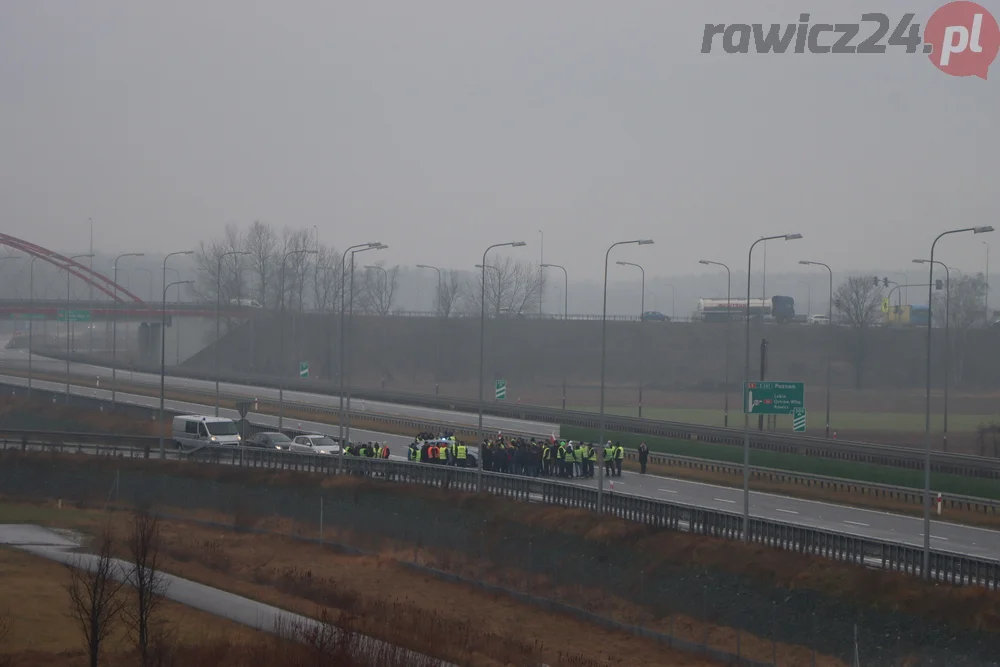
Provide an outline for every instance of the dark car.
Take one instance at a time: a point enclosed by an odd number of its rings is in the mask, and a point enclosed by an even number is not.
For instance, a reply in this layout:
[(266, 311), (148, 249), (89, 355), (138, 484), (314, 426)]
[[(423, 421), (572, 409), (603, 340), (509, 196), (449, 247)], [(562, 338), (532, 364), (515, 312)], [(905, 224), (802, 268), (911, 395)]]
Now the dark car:
[(260, 432), (247, 439), (246, 446), (278, 450), (289, 451), (293, 441), (287, 436), (279, 432)]
[(647, 311), (641, 314), (641, 321), (650, 321), (669, 322), (670, 318), (662, 313), (657, 311)]

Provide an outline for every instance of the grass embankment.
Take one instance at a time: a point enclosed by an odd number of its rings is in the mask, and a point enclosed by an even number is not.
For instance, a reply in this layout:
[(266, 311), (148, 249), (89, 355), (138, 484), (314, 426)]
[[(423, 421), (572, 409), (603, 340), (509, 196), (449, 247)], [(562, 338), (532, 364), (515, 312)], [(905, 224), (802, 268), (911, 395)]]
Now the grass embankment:
[[(717, 663), (661, 646), (655, 642), (612, 631), (561, 614), (548, 614), (534, 607), (472, 589), (460, 584), (445, 583), (404, 567), (390, 551), (374, 556), (347, 556), (322, 547), (273, 535), (248, 535), (185, 521), (165, 520), (161, 522), (163, 549), (160, 560), (162, 570), (305, 615), (316, 616), (321, 608), (335, 625), (363, 632), (397, 644), (473, 667), (543, 664), (584, 667), (648, 664), (683, 667), (709, 667)], [(50, 506), (0, 503), (0, 521), (16, 520), (84, 531), (96, 531), (109, 516), (97, 510), (60, 510)], [(771, 643), (744, 636), (743, 655), (771, 653)], [(705, 628), (677, 618), (678, 630), (687, 630), (692, 637), (704, 636)], [(117, 533), (127, 529), (128, 514), (118, 512), (109, 515)], [(782, 655), (801, 657), (805, 649), (781, 646)], [(817, 665), (832, 667), (841, 663), (819, 658)]]
[[(750, 462), (752, 466), (866, 482), (920, 489), (924, 486), (923, 471), (856, 462), (835, 460), (750, 449)], [(691, 440), (613, 432), (606, 434), (606, 439), (618, 442), (628, 448), (635, 448), (642, 442), (646, 443), (650, 451), (742, 465), (744, 455), (742, 447)], [(1000, 499), (1000, 481), (933, 472), (931, 478), (932, 489), (937, 492), (993, 499)], [(599, 436), (596, 430), (563, 425), (560, 432), (563, 438), (593, 441)]]

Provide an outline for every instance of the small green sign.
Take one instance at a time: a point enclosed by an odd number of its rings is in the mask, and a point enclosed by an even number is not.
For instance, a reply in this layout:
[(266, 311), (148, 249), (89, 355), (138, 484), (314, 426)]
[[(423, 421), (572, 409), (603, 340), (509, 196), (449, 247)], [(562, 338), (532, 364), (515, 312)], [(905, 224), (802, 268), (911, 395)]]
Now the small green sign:
[(495, 384), (495, 396), (497, 401), (506, 399), (506, 394), (507, 384), (506, 380), (497, 380)]
[(309, 367), (307, 362), (300, 362), (299, 369), (299, 378), (308, 378), (309, 374)]
[(60, 309), (56, 318), (60, 321), (91, 321), (91, 310), (66, 310)]
[(750, 382), (744, 384), (743, 401), (745, 414), (791, 414), (795, 408), (805, 408), (804, 401), (804, 383), (792, 382)]
[(805, 408), (794, 408), (792, 412), (793, 432), (806, 432), (806, 412)]

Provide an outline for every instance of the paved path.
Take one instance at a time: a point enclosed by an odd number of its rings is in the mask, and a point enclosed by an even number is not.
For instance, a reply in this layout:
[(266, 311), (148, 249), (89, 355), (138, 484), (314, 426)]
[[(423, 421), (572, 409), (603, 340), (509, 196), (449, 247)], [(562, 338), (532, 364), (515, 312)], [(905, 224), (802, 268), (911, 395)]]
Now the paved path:
[[(306, 632), (317, 630), (336, 631), (312, 619), (246, 598), (169, 574), (161, 572), (166, 586), (165, 597), (193, 608), (266, 632), (275, 632), (295, 638)], [(33, 525), (19, 524), (0, 524), (0, 544), (11, 546), (48, 559), (92, 570), (98, 560), (97, 555), (73, 552), (80, 544), (68, 534)], [(426, 666), (454, 667), (447, 663), (407, 651), (409, 657), (426, 662)], [(126, 577), (131, 564), (115, 559), (115, 578), (120, 581)], [(361, 643), (375, 648), (386, 646), (383, 642), (364, 636)]]

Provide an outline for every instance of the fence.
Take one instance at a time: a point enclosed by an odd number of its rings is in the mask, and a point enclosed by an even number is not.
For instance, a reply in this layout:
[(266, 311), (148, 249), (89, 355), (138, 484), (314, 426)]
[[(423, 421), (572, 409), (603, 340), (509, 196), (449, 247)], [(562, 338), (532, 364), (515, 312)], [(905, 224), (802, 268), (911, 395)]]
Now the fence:
[[(903, 656), (921, 655), (921, 661), (907, 664), (957, 667), (990, 664), (1000, 652), (998, 638), (953, 629), (899, 612), (866, 609), (805, 590), (785, 590), (718, 572), (650, 566), (649, 555), (623, 541), (597, 541), (544, 526), (533, 527), (507, 518), (506, 510), (492, 514), (482, 506), (412, 493), (392, 483), (382, 489), (338, 486), (325, 489), (291, 480), (263, 485), (223, 478), (187, 477), (175, 467), (165, 474), (151, 463), (140, 467), (110, 464), (91, 456), (82, 461), (23, 457), (0, 466), (0, 493), (16, 497), (49, 498), (100, 506), (108, 502), (152, 504), (160, 512), (208, 511), (223, 525), (246, 529), (263, 519), (256, 530), (274, 530), (271, 518), (292, 519), (282, 531), (301, 539), (341, 542), (352, 549), (374, 552), (387, 548), (403, 554), (425, 573), (447, 580), (459, 580), (534, 604), (646, 636), (738, 665), (809, 665), (809, 652), (792, 657), (781, 644), (812, 646), (817, 652), (851, 660), (853, 634), (857, 626), (863, 666), (890, 665)], [(725, 513), (615, 494), (606, 497), (608, 513), (645, 524), (722, 537), (739, 536), (739, 517)], [(881, 559), (900, 564), (907, 556), (886, 551), (872, 554), (870, 541), (757, 520), (751, 527), (756, 542), (860, 562)], [(459, 490), (475, 489), (475, 472), (388, 461), (347, 459), (344, 472), (362, 478)], [(488, 474), (484, 476), (486, 490), (493, 494), (570, 506), (593, 507), (596, 495), (573, 485)], [(247, 467), (269, 470), (337, 471), (335, 457), (297, 456), (274, 452), (253, 452), (243, 458)], [(641, 607), (631, 617), (613, 614), (586, 592), (592, 587)], [(233, 450), (200, 452), (203, 462), (234, 463)], [(707, 624), (736, 629), (724, 639)], [(987, 577), (988, 573), (965, 570), (964, 578)], [(700, 619), (702, 626), (684, 626), (684, 618)]]

